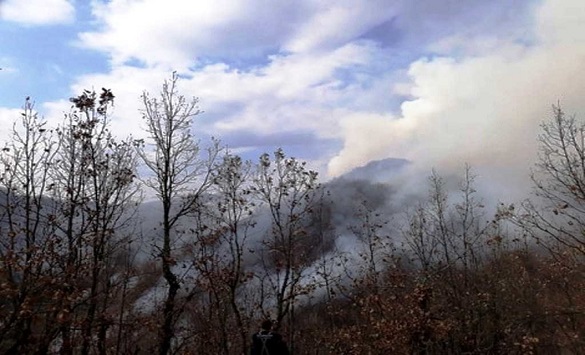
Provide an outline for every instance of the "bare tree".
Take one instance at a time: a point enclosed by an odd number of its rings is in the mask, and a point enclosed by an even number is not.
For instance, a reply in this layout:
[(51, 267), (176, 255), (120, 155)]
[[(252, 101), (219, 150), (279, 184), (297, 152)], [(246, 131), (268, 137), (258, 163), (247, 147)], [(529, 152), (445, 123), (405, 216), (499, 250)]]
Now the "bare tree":
[(412, 252), (417, 263), (424, 271), (433, 272), (441, 268), (446, 268), (450, 270), (454, 267), (462, 267), (465, 273), (471, 268), (477, 268), (480, 263), (480, 257), (482, 246), (490, 225), (486, 225), (483, 211), (484, 205), (476, 196), (476, 191), (474, 187), (475, 178), (470, 167), (466, 164), (463, 177), (459, 183), (458, 201), (453, 201), (453, 194), (449, 194), (446, 188), (444, 179), (434, 171), (429, 178), (429, 188), (428, 199), (425, 203), (421, 203), (408, 217), (409, 226), (404, 231), (406, 247)]
[(176, 311), (176, 297), (181, 286), (179, 278), (173, 268), (176, 262), (173, 246), (173, 229), (179, 220), (197, 208), (202, 195), (212, 184), (211, 175), (215, 161), (220, 150), (217, 142), (209, 149), (206, 159), (200, 158), (200, 146), (191, 133), (193, 118), (201, 113), (196, 99), (189, 100), (177, 92), (178, 75), (173, 73), (171, 79), (164, 82), (159, 98), (150, 97), (146, 92), (142, 94), (143, 116), (149, 138), (146, 149), (138, 150), (143, 161), (152, 174), (151, 178), (146, 179), (146, 185), (153, 189), (162, 205), (162, 230), (161, 243), (157, 246), (162, 268), (162, 275), (167, 283), (168, 289), (163, 309), (163, 319), (160, 327), (159, 354), (167, 354), (171, 348), (171, 342), (174, 337), (174, 323), (177, 318)]
[[(209, 347), (215, 355), (220, 352), (224, 354), (245, 353), (248, 346), (250, 312), (254, 312), (247, 299), (246, 286), (251, 279), (251, 272), (245, 268), (245, 258), (250, 248), (248, 241), (250, 231), (256, 224), (253, 214), (255, 202), (249, 186), (253, 167), (250, 162), (242, 160), (239, 156), (226, 152), (213, 174), (213, 183), (207, 207), (200, 209), (196, 219), (196, 237), (192, 246), (193, 254), (193, 263), (197, 273), (196, 282), (200, 290), (204, 291), (206, 296), (201, 301), (203, 306), (210, 310), (205, 321), (212, 333), (205, 336)], [(204, 353), (208, 351), (200, 348), (198, 352)]]
[[(114, 95), (104, 88), (100, 94), (87, 90), (79, 96), (71, 99), (74, 105), (72, 112), (68, 115), (65, 124), (57, 130), (59, 141), (59, 149), (52, 165), (52, 197), (59, 201), (60, 208), (55, 213), (54, 224), (59, 231), (59, 237), (64, 239), (64, 247), (59, 251), (62, 257), (63, 295), (77, 295), (63, 298), (62, 346), (66, 354), (73, 351), (71, 329), (78, 322), (82, 331), (80, 353), (87, 354), (95, 348), (101, 355), (106, 353), (108, 328), (114, 323), (109, 311), (111, 301), (117, 284), (112, 284), (112, 277), (117, 272), (113, 259), (116, 253), (124, 249), (125, 236), (121, 235), (140, 199), (136, 175), (138, 159), (132, 139), (120, 140), (115, 139), (109, 129), (108, 108), (113, 104)], [(74, 308), (82, 306), (84, 311), (73, 314)]]
[(357, 224), (349, 226), (350, 231), (354, 234), (361, 243), (361, 247), (358, 253), (359, 258), (366, 264), (365, 269), (357, 277), (367, 279), (373, 289), (372, 292), (377, 292), (378, 280), (384, 266), (384, 261), (389, 261), (384, 257), (392, 247), (389, 236), (384, 234), (384, 228), (388, 225), (388, 221), (384, 220), (380, 213), (369, 207), (367, 201), (361, 201), (356, 214)]
[(536, 200), (524, 202), (522, 211), (518, 213), (508, 206), (508, 215), (515, 215), (514, 221), (532, 234), (543, 245), (550, 251), (556, 253), (561, 250), (569, 250), (581, 256), (585, 256), (585, 237), (583, 233), (585, 226), (585, 124), (572, 117), (567, 117), (560, 106), (555, 104), (552, 108), (552, 118), (541, 125), (542, 131), (539, 137), (540, 149), (539, 160), (532, 175), (532, 179), (535, 188)]
[[(19, 290), (11, 308), (19, 313), (17, 317), (8, 317), (7, 325), (19, 334), (9, 351), (47, 353), (52, 342), (60, 335), (61, 352), (67, 354), (76, 351), (87, 354), (93, 348), (103, 355), (106, 351), (107, 330), (111, 323), (107, 315), (111, 307), (111, 298), (116, 285), (110, 281), (116, 272), (115, 264), (111, 262), (121, 240), (119, 230), (131, 216), (128, 207), (134, 203), (138, 187), (134, 181), (137, 157), (131, 141), (116, 141), (109, 132), (106, 112), (114, 96), (105, 88), (101, 95), (88, 91), (73, 100), (75, 104), (64, 125), (54, 130), (48, 129), (44, 121), (38, 118), (28, 98), (25, 106), (20, 126), (14, 129), (12, 140), (2, 151), (3, 174), (1, 179), (5, 192), (2, 226), (7, 228), (8, 239), (3, 239), (0, 253), (3, 257), (2, 267), (11, 287)], [(39, 330), (40, 323), (46, 325)]]
[[(448, 335), (452, 352), (461, 353), (468, 348), (496, 347), (501, 345), (497, 336), (491, 337), (487, 334), (495, 328), (496, 333), (504, 330), (500, 327), (499, 318), (503, 315), (495, 301), (491, 303), (483, 302), (481, 298), (488, 294), (496, 296), (498, 288), (478, 281), (489, 260), (488, 247), (497, 248), (502, 241), (500, 226), (495, 218), (489, 222), (485, 216), (484, 207), (474, 188), (475, 177), (469, 166), (465, 166), (463, 177), (459, 183), (458, 194), (450, 193), (443, 178), (434, 172), (429, 179), (429, 192), (427, 201), (417, 207), (414, 213), (409, 216), (409, 224), (403, 234), (407, 248), (411, 255), (416, 266), (420, 268), (413, 277), (427, 300), (419, 305), (426, 318), (425, 322), (431, 322), (435, 319), (449, 319), (457, 329), (470, 329), (468, 339), (463, 338), (460, 331), (454, 331)], [(421, 352), (428, 351), (431, 341), (430, 333), (424, 331), (411, 340), (411, 344)], [(492, 280), (490, 274), (490, 281), (497, 285), (498, 280)]]
[[(11, 139), (0, 153), (1, 174), (0, 179), (0, 193), (2, 197), (0, 215), (0, 296), (1, 300), (0, 316), (3, 320), (0, 324), (0, 351), (11, 353), (42, 351), (47, 348), (54, 336), (54, 326), (48, 326), (40, 333), (33, 331), (33, 325), (42, 320), (45, 312), (50, 313), (41, 300), (45, 298), (51, 298), (54, 289), (51, 285), (53, 280), (47, 267), (50, 263), (52, 241), (50, 237), (54, 231), (48, 222), (46, 210), (50, 209), (50, 201), (43, 196), (50, 187), (49, 179), (50, 163), (55, 153), (55, 143), (51, 138), (51, 132), (47, 129), (45, 121), (38, 116), (31, 101), (27, 98), (19, 121), (14, 126)], [(35, 342), (31, 341), (32, 336), (37, 338)]]
[[(268, 294), (273, 296), (275, 318), (279, 324), (288, 316), (289, 334), (294, 334), (294, 307), (298, 297), (311, 291), (315, 285), (311, 283), (303, 283), (310, 263), (315, 256), (311, 252), (320, 240), (307, 233), (307, 223), (317, 196), (316, 191), (318, 186), (317, 173), (306, 168), (306, 163), (298, 161), (294, 158), (287, 158), (282, 150), (278, 149), (274, 154), (273, 161), (267, 153), (260, 157), (257, 174), (254, 182), (253, 191), (268, 211), (270, 216), (271, 228), (264, 242), (264, 248), (262, 252), (262, 260), (265, 272), (261, 280), (263, 285), (267, 285)], [(294, 347), (294, 339), (289, 339), (290, 347)]]

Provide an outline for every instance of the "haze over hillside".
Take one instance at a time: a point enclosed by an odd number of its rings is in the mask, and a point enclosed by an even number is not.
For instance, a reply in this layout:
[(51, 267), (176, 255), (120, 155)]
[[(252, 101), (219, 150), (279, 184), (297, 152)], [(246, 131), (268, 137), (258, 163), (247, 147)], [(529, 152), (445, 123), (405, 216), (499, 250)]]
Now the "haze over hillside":
[(122, 355), (129, 354), (264, 355), (264, 345), (294, 355), (428, 354), (585, 354), (585, 0), (335, 0), (231, 1), (223, 0), (0, 0), (0, 354)]

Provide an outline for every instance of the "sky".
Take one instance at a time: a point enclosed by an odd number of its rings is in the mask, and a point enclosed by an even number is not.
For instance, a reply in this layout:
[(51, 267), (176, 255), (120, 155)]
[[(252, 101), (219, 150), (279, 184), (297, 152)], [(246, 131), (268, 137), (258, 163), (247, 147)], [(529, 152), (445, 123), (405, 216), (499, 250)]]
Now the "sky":
[(551, 105), (560, 102), (567, 113), (585, 117), (585, 1), (579, 0), (213, 0), (0, 0), (0, 137), (6, 134), (28, 95), (36, 102), (36, 108), (48, 121), (58, 123), (70, 106), (68, 99), (84, 89), (110, 88), (116, 97), (112, 123), (113, 131), (120, 136), (141, 134), (140, 94), (144, 91), (157, 94), (162, 83), (175, 70), (180, 76), (179, 90), (186, 96), (198, 97), (203, 114), (195, 119), (194, 132), (198, 138), (216, 137), (234, 151), (249, 159), (282, 146), (287, 154), (307, 161), (326, 180), (375, 160), (400, 157), (411, 162), (401, 181), (406, 185), (428, 175), (433, 168), (443, 175), (462, 173), (465, 163), (472, 165), (486, 193), (506, 197), (524, 194), (529, 184), (527, 177), (536, 159), (539, 124), (551, 116)]

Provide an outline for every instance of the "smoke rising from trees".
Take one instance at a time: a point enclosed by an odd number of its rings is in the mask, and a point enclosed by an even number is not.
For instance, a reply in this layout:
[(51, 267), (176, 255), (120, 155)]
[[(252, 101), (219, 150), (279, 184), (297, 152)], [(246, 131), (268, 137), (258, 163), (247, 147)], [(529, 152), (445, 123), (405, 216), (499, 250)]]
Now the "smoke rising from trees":
[[(200, 113), (196, 100), (189, 100), (176, 90), (177, 75), (163, 82), (160, 95), (142, 95), (148, 140), (118, 139), (112, 135), (109, 116), (116, 92), (86, 90), (70, 100), (72, 105), (62, 124), (52, 128), (37, 114), (28, 98), (7, 144), (0, 152), (2, 194), (0, 209), (0, 350), (8, 353), (58, 352), (67, 354), (156, 352), (160, 353), (237, 354), (248, 351), (250, 337), (261, 319), (273, 318), (294, 353), (308, 353), (316, 348), (325, 354), (401, 353), (580, 352), (584, 349), (583, 248), (583, 123), (555, 105), (539, 136), (540, 160), (535, 164), (532, 183), (537, 193), (522, 203), (497, 203), (483, 196), (472, 166), (462, 166), (460, 175), (409, 176), (413, 162), (397, 159), (379, 160), (328, 182), (320, 183), (316, 172), (281, 149), (260, 156), (257, 161), (246, 161), (216, 140), (206, 148), (191, 135)], [(151, 189), (157, 198), (142, 204), (145, 190)]]

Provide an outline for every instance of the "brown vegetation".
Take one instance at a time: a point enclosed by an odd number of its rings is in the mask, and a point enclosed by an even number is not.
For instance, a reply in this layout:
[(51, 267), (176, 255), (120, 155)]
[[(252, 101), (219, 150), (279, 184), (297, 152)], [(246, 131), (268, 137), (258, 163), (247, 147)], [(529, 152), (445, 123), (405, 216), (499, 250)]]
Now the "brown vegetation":
[[(333, 209), (326, 190), (305, 164), (277, 150), (273, 156), (263, 154), (255, 165), (214, 144), (209, 150), (201, 150), (191, 135), (191, 118), (199, 113), (196, 100), (190, 101), (177, 93), (175, 75), (164, 86), (159, 100), (144, 94), (145, 116), (150, 142), (117, 141), (109, 132), (108, 109), (115, 97), (106, 89), (100, 94), (87, 91), (72, 100), (72, 110), (60, 128), (49, 129), (27, 100), (20, 123), (15, 126), (12, 140), (0, 153), (0, 353), (121, 354), (247, 354), (251, 337), (264, 317), (274, 318), (294, 354), (575, 354), (585, 353), (584, 187), (585, 181), (584, 126), (554, 106), (553, 119), (543, 125), (541, 158), (533, 175), (537, 195), (520, 206), (500, 205), (495, 216), (489, 216), (476, 194), (471, 168), (466, 168), (457, 194), (447, 191), (443, 179), (435, 173), (430, 177), (428, 197), (391, 226), (390, 217), (371, 207), (367, 200), (357, 205), (346, 232), (356, 238), (353, 252), (339, 252), (334, 246), (339, 227), (331, 225)], [(145, 242), (136, 225), (140, 191), (151, 187), (161, 203), (160, 227), (153, 231), (153, 243)], [(139, 157), (150, 172), (138, 180)]]

